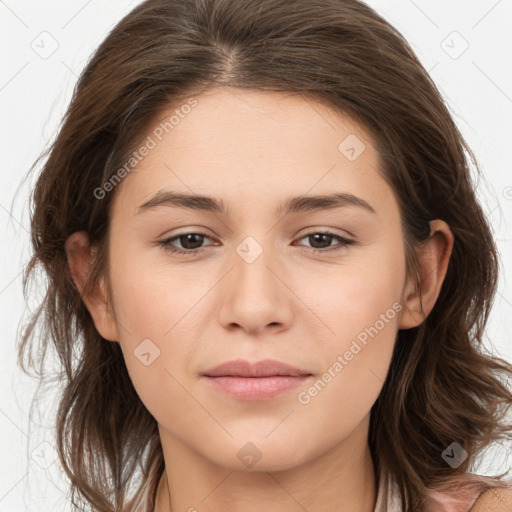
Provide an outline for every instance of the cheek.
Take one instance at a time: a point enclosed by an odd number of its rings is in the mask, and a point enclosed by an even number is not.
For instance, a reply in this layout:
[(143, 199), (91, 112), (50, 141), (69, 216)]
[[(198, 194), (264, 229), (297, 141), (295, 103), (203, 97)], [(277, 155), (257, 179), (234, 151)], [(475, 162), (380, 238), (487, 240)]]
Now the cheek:
[(311, 279), (304, 289), (302, 297), (305, 303), (314, 305), (313, 309), (328, 327), (328, 336), (340, 342), (339, 347), (376, 323), (379, 330), (383, 330), (382, 315), (386, 330), (391, 326), (397, 329), (398, 322), (398, 313), (401, 308), (402, 292), (405, 280), (405, 257), (401, 248), (389, 244), (361, 250), (339, 265), (331, 268), (328, 273), (318, 277), (316, 281)]
[[(328, 293), (323, 294), (320, 303), (316, 289), (316, 300), (318, 315), (329, 329), (324, 329), (324, 372), (316, 388), (306, 393), (305, 402), (316, 393), (324, 395), (320, 401), (336, 403), (342, 406), (342, 410), (358, 411), (364, 415), (376, 399), (384, 382), (392, 356), (399, 324), (400, 315), (403, 308), (401, 294), (405, 273), (405, 259), (402, 252), (389, 247), (374, 252), (368, 251), (366, 258), (358, 260), (358, 264), (337, 269), (329, 281)], [(311, 300), (314, 300), (315, 292), (312, 288), (310, 292)]]
[(171, 421), (173, 413), (167, 405), (174, 403), (173, 410), (182, 410), (181, 404), (190, 406), (190, 400), (179, 383), (184, 381), (183, 374), (190, 365), (190, 359), (195, 354), (194, 335), (198, 330), (197, 319), (207, 314), (201, 312), (204, 305), (200, 300), (216, 280), (199, 278), (191, 266), (176, 271), (176, 266), (156, 265), (145, 257), (144, 252), (138, 255), (136, 250), (117, 244), (111, 252), (112, 261), (116, 262), (116, 266), (111, 266), (110, 277), (116, 321), (119, 325), (120, 343), (127, 368), (134, 386), (141, 400), (152, 415), (162, 422)]
[(351, 294), (351, 300), (338, 299), (336, 308), (331, 308), (325, 317), (335, 333), (327, 333), (323, 340), (322, 351), (323, 367), (315, 380), (297, 396), (297, 400), (303, 410), (304, 417), (313, 431), (317, 428), (330, 433), (325, 435), (324, 443), (335, 442), (337, 438), (347, 436), (368, 413), (378, 397), (386, 378), (394, 349), (401, 305), (397, 299), (392, 286), (360, 288), (360, 295)]
[(158, 249), (127, 248), (124, 252), (122, 245), (112, 252), (112, 260), (118, 262), (111, 272), (111, 279), (116, 318), (126, 327), (123, 331), (131, 343), (136, 343), (139, 338), (150, 338), (161, 339), (172, 334), (172, 330), (180, 327), (181, 323), (190, 320), (189, 312), (196, 306), (211, 280), (208, 276), (197, 276), (197, 266), (183, 264), (181, 267), (166, 264), (160, 257), (156, 262), (153, 256)]
[[(127, 363), (130, 378), (138, 396), (146, 408), (159, 424), (167, 425), (178, 435), (196, 430), (198, 419), (201, 412), (189, 389), (189, 384), (180, 373), (170, 366), (164, 353), (147, 366), (143, 364), (136, 358), (131, 357), (126, 353), (124, 345), (123, 350), (126, 360), (131, 361), (131, 364)], [(183, 414), (184, 410), (190, 413)]]

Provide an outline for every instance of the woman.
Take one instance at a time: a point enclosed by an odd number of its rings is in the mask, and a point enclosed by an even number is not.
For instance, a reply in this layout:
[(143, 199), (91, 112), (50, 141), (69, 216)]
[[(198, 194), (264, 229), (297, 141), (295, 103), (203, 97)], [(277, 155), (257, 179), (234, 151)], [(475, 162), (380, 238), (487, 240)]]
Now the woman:
[[(358, 1), (148, 0), (127, 15), (100, 46), (80, 78), (71, 105), (34, 190), (32, 225), (34, 254), (25, 279), (41, 263), (49, 278), (47, 295), (40, 313), (45, 343), (54, 343), (65, 371), (65, 386), (58, 413), (58, 449), (62, 465), (72, 481), (73, 497), (97, 511), (291, 510), (411, 511), (510, 510), (510, 481), (471, 473), (477, 454), (495, 441), (512, 438), (505, 418), (512, 396), (501, 380), (512, 372), (510, 363), (483, 354), (480, 344), (496, 286), (498, 258), (489, 227), (475, 196), (467, 159), (472, 156), (436, 88), (404, 39), (369, 7)], [(26, 331), (19, 356), (29, 349), (35, 331)]]

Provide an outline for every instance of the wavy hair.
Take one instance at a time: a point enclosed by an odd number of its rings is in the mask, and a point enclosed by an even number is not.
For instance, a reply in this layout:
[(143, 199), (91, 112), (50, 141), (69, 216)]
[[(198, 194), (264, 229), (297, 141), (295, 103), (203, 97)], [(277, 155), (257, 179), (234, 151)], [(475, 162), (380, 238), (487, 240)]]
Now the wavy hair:
[[(159, 477), (165, 466), (156, 421), (140, 400), (132, 384), (118, 343), (108, 342), (99, 335), (70, 275), (64, 246), (69, 235), (84, 229), (97, 252), (89, 283), (90, 287), (108, 272), (109, 213), (115, 191), (98, 200), (94, 192), (116, 173), (161, 113), (210, 88), (223, 86), (290, 93), (321, 102), (355, 120), (372, 135), (381, 163), (379, 171), (394, 191), (400, 208), (408, 276), (417, 277), (416, 249), (429, 238), (429, 220), (442, 219), (450, 225), (455, 241), (446, 277), (434, 309), (418, 327), (398, 332), (390, 369), (380, 394), (371, 411), (369, 444), (377, 472), (391, 476), (398, 486), (404, 510), (421, 510), (428, 498), (470, 480), (481, 486), (505, 486), (503, 475), (476, 479), (471, 472), (479, 453), (494, 442), (512, 439), (512, 428), (505, 420), (512, 398), (506, 382), (512, 375), (512, 365), (486, 353), (481, 342), (496, 290), (499, 262), (490, 227), (475, 194), (472, 167), (480, 173), (474, 156), (454, 122), (442, 96), (402, 35), (366, 4), (352, 0), (146, 0), (123, 17), (97, 49), (80, 76), (56, 138), (34, 165), (45, 159), (31, 197), (31, 240), (33, 253), (24, 273), (24, 292), (40, 267), (46, 276), (45, 296), (21, 335), (18, 359), (23, 370), (37, 369), (42, 381), (49, 372), (46, 361), (49, 347), (58, 355), (62, 392), (56, 414), (57, 449), (62, 466), (71, 482), (72, 502), (102, 512), (121, 511), (126, 504), (128, 490), (139, 470), (147, 478), (154, 463)], [(455, 440), (470, 454), (457, 468), (450, 467), (441, 454)], [(144, 485), (138, 485), (134, 495), (141, 494)], [(156, 492), (156, 477), (150, 487)]]

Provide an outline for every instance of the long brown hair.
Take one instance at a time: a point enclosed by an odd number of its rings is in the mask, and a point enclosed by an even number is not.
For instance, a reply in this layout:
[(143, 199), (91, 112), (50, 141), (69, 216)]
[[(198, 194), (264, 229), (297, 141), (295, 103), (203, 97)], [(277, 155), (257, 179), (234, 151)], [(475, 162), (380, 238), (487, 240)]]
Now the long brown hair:
[[(70, 276), (63, 244), (73, 232), (85, 230), (98, 252), (89, 284), (107, 273), (109, 210), (116, 190), (99, 198), (96, 192), (116, 174), (162, 112), (212, 87), (225, 86), (292, 93), (319, 101), (356, 120), (373, 135), (381, 163), (380, 171), (395, 192), (401, 211), (408, 275), (416, 276), (415, 248), (429, 237), (429, 220), (442, 219), (450, 225), (455, 241), (446, 277), (435, 308), (419, 327), (398, 332), (393, 358), (382, 392), (371, 410), (370, 449), (379, 474), (391, 475), (400, 489), (404, 510), (418, 510), (430, 489), (446, 489), (469, 477), (479, 452), (496, 441), (512, 439), (512, 429), (503, 419), (512, 402), (505, 380), (512, 375), (511, 364), (483, 353), (482, 338), (497, 284), (498, 257), (490, 228), (475, 195), (470, 166), (478, 170), (476, 160), (455, 124), (437, 88), (402, 36), (366, 4), (355, 0), (147, 0), (135, 8), (112, 31), (96, 51), (81, 75), (57, 137), (49, 149), (32, 195), (31, 226), (33, 254), (24, 274), (24, 289), (37, 268), (42, 267), (47, 275), (46, 296), (22, 335), (18, 360), (26, 372), (27, 362), (44, 376), (47, 348), (53, 347), (61, 363), (63, 390), (57, 413), (57, 446), (60, 460), (71, 482), (73, 504), (84, 503), (101, 512), (119, 511), (126, 504), (128, 488), (140, 468), (146, 477), (152, 464), (158, 465), (158, 477), (165, 467), (156, 423), (139, 398), (131, 382), (119, 345), (101, 338)], [(454, 441), (470, 455), (454, 469), (446, 463), (441, 454)], [(500, 486), (504, 480), (497, 477), (491, 481)]]

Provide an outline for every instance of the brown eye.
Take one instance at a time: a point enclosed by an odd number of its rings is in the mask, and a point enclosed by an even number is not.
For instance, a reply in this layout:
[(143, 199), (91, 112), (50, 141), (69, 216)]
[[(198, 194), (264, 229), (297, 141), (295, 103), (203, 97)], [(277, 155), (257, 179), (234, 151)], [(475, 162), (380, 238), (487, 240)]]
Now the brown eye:
[[(318, 253), (324, 253), (326, 252), (340, 250), (351, 244), (355, 244), (355, 241), (334, 233), (328, 232), (313, 232), (303, 236), (301, 239), (308, 239), (310, 246), (306, 248), (310, 251)], [(338, 242), (338, 244), (333, 246), (331, 245), (333, 240)]]
[[(193, 254), (199, 251), (202, 247), (204, 240), (210, 238), (206, 234), (198, 233), (185, 233), (160, 241), (159, 243), (166, 250), (170, 252), (184, 254)], [(176, 241), (180, 245), (176, 246)]]
[(182, 248), (191, 250), (199, 248), (204, 240), (205, 236), (197, 233), (191, 233), (189, 234), (180, 235), (174, 238), (179, 241), (182, 246)]

